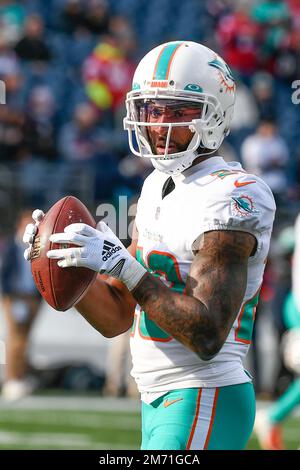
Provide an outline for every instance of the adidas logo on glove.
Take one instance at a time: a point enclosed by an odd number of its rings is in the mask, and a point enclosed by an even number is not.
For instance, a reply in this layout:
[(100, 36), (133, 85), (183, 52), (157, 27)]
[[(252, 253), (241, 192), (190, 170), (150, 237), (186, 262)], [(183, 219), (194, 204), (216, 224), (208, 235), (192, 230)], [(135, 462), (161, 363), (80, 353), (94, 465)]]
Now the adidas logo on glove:
[(114, 253), (121, 250), (121, 248), (120, 246), (116, 246), (112, 243), (106, 240), (104, 242), (102, 254), (102, 259), (103, 261), (107, 261)]

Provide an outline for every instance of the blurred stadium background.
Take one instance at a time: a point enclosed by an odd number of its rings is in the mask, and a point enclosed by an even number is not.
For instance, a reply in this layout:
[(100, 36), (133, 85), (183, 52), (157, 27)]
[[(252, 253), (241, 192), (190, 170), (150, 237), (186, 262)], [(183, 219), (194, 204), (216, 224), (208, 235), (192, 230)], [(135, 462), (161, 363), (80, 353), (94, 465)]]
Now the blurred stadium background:
[[(29, 386), (5, 392), (0, 400), (0, 448), (106, 448), (138, 448), (140, 435), (138, 400), (134, 387), (125, 377), (129, 368), (128, 337), (124, 337), (121, 344), (112, 344), (97, 333), (73, 310), (63, 314), (52, 310), (36, 298), (26, 272), (17, 259), (22, 250), (19, 235), (28, 211), (38, 207), (46, 211), (59, 198), (70, 193), (78, 197), (95, 213), (101, 202), (110, 202), (118, 208), (119, 195), (126, 196), (134, 202), (150, 167), (129, 154), (126, 135), (122, 128), (125, 95), (129, 88), (135, 66), (144, 53), (161, 42), (178, 39), (196, 40), (219, 52), (230, 65), (238, 82), (236, 107), (231, 133), (219, 152), (228, 160), (241, 161), (244, 167), (264, 178), (273, 190), (278, 207), (271, 249), (259, 305), (252, 349), (246, 365), (253, 375), (259, 406), (264, 407), (283, 393), (295, 376), (282, 363), (280, 340), (285, 329), (282, 317), (284, 300), (291, 287), (291, 259), (294, 247), (293, 227), (300, 208), (300, 115), (294, 83), (300, 79), (300, 0), (107, 0), (0, 0), (0, 78), (6, 85), (6, 105), (0, 104), (0, 247), (2, 301), (0, 315), (0, 338), (7, 343), (7, 334), (16, 335), (12, 321), (26, 330), (13, 347), (15, 356), (25, 348), (29, 356), (19, 357), (19, 379)], [(295, 449), (300, 446), (300, 420), (296, 413), (283, 426), (288, 448)], [(26, 328), (29, 312), (36, 318), (32, 328)], [(4, 384), (7, 367), (0, 364), (0, 379)], [(8, 262), (7, 253), (16, 247), (14, 263)], [(31, 312), (27, 302), (31, 297), (36, 303)], [(248, 448), (259, 448), (254, 436)], [(34, 392), (32, 396), (16, 400), (30, 391)], [(18, 285), (18, 293), (11, 286)]]

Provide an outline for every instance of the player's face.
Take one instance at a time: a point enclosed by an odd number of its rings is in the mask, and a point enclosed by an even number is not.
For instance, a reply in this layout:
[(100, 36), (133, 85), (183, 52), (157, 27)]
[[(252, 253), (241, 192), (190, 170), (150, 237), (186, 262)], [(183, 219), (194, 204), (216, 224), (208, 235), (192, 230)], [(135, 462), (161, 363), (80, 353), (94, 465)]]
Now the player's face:
[[(202, 109), (201, 104), (166, 100), (152, 100), (142, 104), (140, 108), (140, 120), (146, 122), (158, 125), (147, 127), (148, 136), (153, 154), (158, 155), (164, 155), (166, 150), (166, 145), (169, 127), (158, 124), (169, 123), (190, 122), (201, 117)], [(172, 128), (167, 153), (172, 154), (186, 150), (193, 136), (193, 133), (188, 126), (180, 126)]]

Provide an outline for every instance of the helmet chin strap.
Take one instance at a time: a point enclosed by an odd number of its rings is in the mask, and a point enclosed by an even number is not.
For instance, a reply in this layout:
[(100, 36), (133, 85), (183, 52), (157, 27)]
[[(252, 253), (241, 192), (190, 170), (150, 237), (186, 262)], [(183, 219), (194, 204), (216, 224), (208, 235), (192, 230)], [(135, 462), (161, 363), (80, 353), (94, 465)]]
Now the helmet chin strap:
[(208, 152), (198, 153), (200, 148), (205, 148), (200, 145), (196, 151), (192, 152), (193, 151), (187, 152), (184, 156), (173, 159), (160, 159), (152, 158), (151, 161), (154, 167), (158, 170), (169, 175), (176, 175), (181, 173), (192, 166), (193, 163), (196, 158), (209, 155), (215, 153), (217, 149), (211, 149), (213, 150), (206, 149)]
[(196, 152), (187, 152), (184, 156), (173, 159), (165, 159), (167, 160), (161, 159), (151, 158), (151, 161), (154, 167), (160, 171), (165, 173), (169, 175), (176, 175), (182, 172), (191, 166), (194, 160), (198, 156)]

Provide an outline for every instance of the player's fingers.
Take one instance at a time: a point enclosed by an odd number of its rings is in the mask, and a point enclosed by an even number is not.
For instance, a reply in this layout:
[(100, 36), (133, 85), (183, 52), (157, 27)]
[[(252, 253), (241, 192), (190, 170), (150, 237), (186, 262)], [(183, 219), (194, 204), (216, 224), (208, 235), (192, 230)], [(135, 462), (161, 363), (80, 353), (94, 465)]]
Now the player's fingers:
[(40, 222), (41, 222), (44, 217), (44, 215), (45, 215), (43, 211), (39, 209), (37, 209), (33, 211), (32, 216), (33, 220), (38, 224)]
[(77, 267), (77, 259), (73, 257), (69, 256), (67, 256), (67, 257), (63, 259), (58, 261), (57, 264), (58, 266), (62, 268), (73, 267)]
[(26, 249), (25, 249), (24, 253), (24, 257), (26, 261), (30, 261), (31, 257), (31, 249), (30, 247)]
[(105, 222), (101, 221), (100, 221), (97, 226), (98, 230), (102, 232), (103, 233), (113, 233), (112, 231)]
[(59, 261), (58, 260), (57, 265), (62, 268), (72, 267), (65, 259)]
[(70, 239), (70, 234), (60, 233), (57, 233), (50, 235), (49, 240), (54, 243), (69, 243)]
[(62, 259), (71, 255), (74, 250), (74, 248), (68, 248), (64, 249), (60, 249), (50, 250), (47, 252), (47, 257), (51, 259)]
[(58, 264), (58, 266), (63, 268), (70, 267), (77, 267), (82, 265), (81, 260), (81, 248), (75, 248), (77, 249), (73, 249), (66, 254), (63, 259), (59, 260), (57, 264)]
[(37, 227), (33, 224), (28, 224), (25, 229), (25, 231), (23, 237), (23, 242), (26, 243), (33, 243), (34, 237), (36, 233), (37, 229)]
[(95, 234), (96, 230), (92, 227), (86, 224), (82, 223), (76, 223), (68, 225), (65, 229), (64, 228), (65, 233), (74, 232), (81, 235), (90, 236), (95, 236)]
[(68, 232), (70, 233), (59, 233), (53, 234), (48, 238), (51, 242), (60, 244), (69, 243), (75, 244), (79, 246), (83, 246), (87, 243), (87, 238), (79, 234), (72, 232)]
[(25, 233), (28, 233), (34, 235), (37, 231), (37, 226), (35, 224), (31, 223), (27, 224), (25, 229)]

